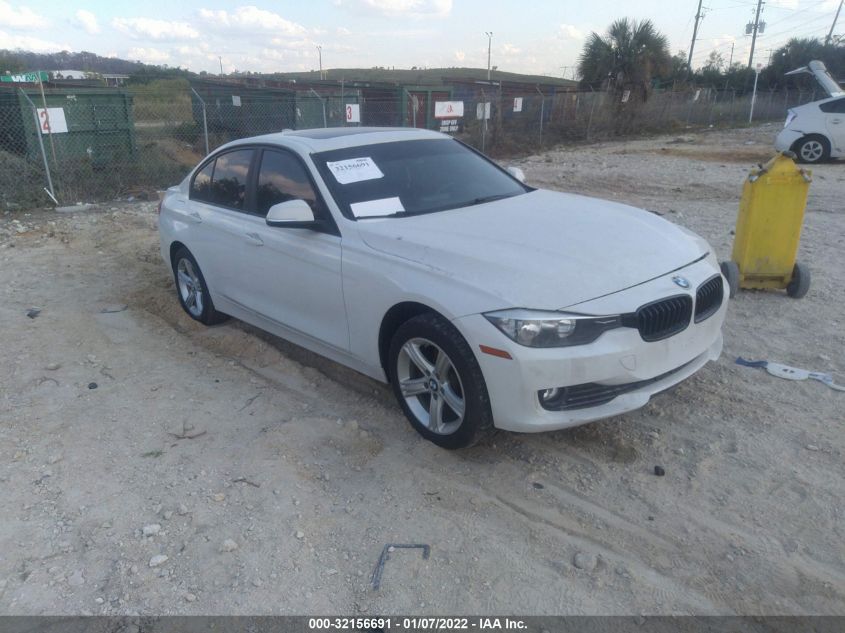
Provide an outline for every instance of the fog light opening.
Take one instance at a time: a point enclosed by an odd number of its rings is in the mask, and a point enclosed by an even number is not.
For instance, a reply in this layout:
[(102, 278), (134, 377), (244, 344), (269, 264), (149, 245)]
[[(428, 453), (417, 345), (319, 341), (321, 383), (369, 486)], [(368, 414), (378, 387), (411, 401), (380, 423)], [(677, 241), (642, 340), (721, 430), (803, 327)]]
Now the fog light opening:
[(540, 391), (540, 397), (541, 401), (547, 403), (553, 400), (558, 396), (560, 392), (560, 388), (551, 388)]

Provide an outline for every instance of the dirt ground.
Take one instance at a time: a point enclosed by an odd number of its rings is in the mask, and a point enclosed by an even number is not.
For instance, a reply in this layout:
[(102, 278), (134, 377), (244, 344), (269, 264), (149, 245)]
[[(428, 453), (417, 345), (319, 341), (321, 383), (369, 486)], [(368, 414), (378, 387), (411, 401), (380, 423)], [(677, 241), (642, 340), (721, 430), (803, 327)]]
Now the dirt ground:
[[(460, 452), (443, 452), (413, 433), (385, 387), (237, 322), (206, 329), (181, 313), (168, 271), (159, 257), (154, 203), (111, 203), (68, 215), (44, 210), (5, 212), (0, 225), (0, 614), (228, 614), (349, 613), (686, 614), (842, 614), (845, 610), (845, 472), (843, 468), (845, 395), (814, 381), (790, 382), (733, 363), (738, 355), (833, 373), (845, 385), (842, 272), (845, 268), (845, 163), (816, 167), (799, 259), (813, 268), (813, 286), (800, 302), (776, 292), (742, 292), (730, 305), (723, 358), (637, 412), (569, 431), (535, 435), (500, 434), (483, 446)], [(770, 156), (774, 125), (559, 149), (518, 161), (533, 185), (580, 192), (642, 206), (703, 234), (724, 258), (729, 254), (741, 183), (751, 165)], [(428, 561), (416, 550), (395, 550), (386, 564), (380, 590), (372, 590), (370, 576), (384, 545), (421, 542), (432, 546)]]

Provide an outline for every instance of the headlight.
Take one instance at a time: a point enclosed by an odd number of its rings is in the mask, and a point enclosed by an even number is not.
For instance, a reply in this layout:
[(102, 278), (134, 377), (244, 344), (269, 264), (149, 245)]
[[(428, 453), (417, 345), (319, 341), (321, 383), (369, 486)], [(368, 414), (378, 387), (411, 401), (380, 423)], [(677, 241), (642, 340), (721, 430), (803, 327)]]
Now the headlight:
[(522, 309), (512, 309), (487, 313), (483, 316), (513, 341), (525, 346), (540, 348), (561, 347), (585, 344), (595, 341), (604, 331), (622, 326), (621, 315), (605, 316), (589, 316), (550, 311), (537, 311)]

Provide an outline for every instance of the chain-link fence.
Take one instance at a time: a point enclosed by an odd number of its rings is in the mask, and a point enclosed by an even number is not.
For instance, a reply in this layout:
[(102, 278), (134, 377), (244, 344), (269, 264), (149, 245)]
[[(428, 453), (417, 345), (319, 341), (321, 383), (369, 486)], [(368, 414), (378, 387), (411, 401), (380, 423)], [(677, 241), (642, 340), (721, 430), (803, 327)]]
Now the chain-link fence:
[[(460, 98), (448, 90), (348, 89), (321, 94), (314, 90), (269, 89), (199, 85), (177, 90), (56, 89), (40, 92), (37, 88), (0, 91), (0, 204), (5, 209), (30, 206), (61, 205), (128, 197), (154, 198), (157, 191), (179, 182), (206, 154), (230, 140), (289, 129), (367, 125), (376, 126), (424, 127), (447, 132), (494, 156), (525, 153), (551, 144), (711, 126), (737, 125), (749, 122), (751, 95), (712, 88), (652, 93), (647, 100), (634, 100), (629, 95), (607, 92), (518, 93), (485, 86)], [(822, 98), (811, 91), (758, 92), (754, 110), (754, 121), (782, 119), (789, 107)], [(451, 118), (434, 104), (444, 101), (461, 103), (463, 115)]]
[[(630, 94), (609, 92), (577, 91), (548, 95), (538, 94), (521, 96), (481, 95), (478, 101), (466, 103), (469, 116), (463, 127), (466, 141), (494, 155), (505, 155), (523, 152), (562, 142), (589, 141), (656, 133), (670, 133), (686, 129), (747, 125), (750, 119), (752, 94), (713, 88), (702, 88), (694, 90), (653, 92), (647, 100), (634, 101)], [(789, 108), (816, 100), (823, 96), (811, 91), (784, 90), (758, 92), (754, 101), (753, 122), (783, 120)], [(490, 103), (488, 120), (478, 120), (484, 102)]]

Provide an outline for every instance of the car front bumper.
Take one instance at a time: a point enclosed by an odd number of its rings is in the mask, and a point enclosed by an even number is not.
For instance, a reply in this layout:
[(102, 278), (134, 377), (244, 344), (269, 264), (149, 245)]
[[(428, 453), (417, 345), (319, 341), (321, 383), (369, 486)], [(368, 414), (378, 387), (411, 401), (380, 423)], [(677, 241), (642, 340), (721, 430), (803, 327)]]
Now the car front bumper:
[[(496, 428), (519, 432), (538, 432), (566, 428), (632, 411), (645, 405), (652, 396), (688, 378), (708, 362), (719, 358), (723, 342), (721, 330), (727, 308), (728, 288), (723, 278), (723, 299), (719, 310), (698, 324), (692, 319), (685, 330), (660, 341), (644, 342), (637, 329), (625, 327), (607, 331), (591, 344), (558, 348), (532, 348), (519, 345), (506, 337), (481, 315), (472, 315), (455, 320), (455, 324), (473, 347), (485, 378)], [(697, 287), (719, 271), (709, 258), (678, 271), (691, 282), (689, 290), (682, 290), (672, 282), (673, 273), (627, 290), (573, 307), (573, 311), (588, 314), (614, 314), (630, 312), (652, 300), (687, 293), (694, 298)], [(624, 393), (595, 406), (565, 410), (548, 410), (541, 405), (538, 392), (546, 389), (588, 384), (604, 386), (624, 386)], [(508, 352), (510, 359), (480, 352), (481, 344)]]

